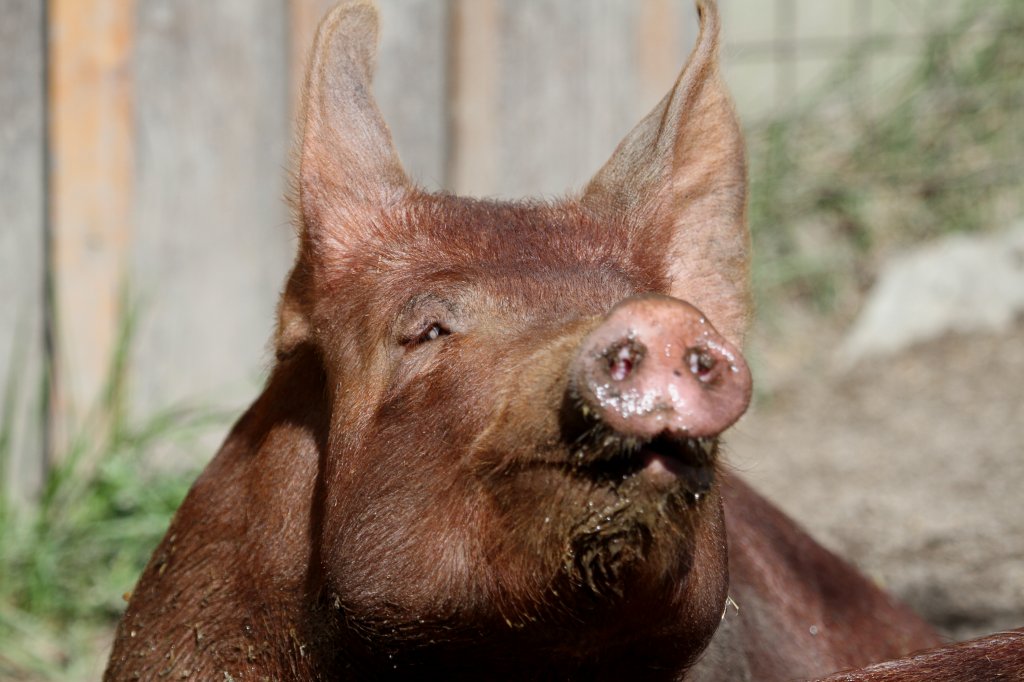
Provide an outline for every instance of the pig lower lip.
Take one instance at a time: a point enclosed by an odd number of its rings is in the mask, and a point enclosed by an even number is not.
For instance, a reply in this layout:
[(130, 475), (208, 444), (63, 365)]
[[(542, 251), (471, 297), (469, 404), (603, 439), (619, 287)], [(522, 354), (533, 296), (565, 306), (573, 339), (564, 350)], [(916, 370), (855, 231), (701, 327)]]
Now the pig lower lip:
[(645, 455), (642, 473), (657, 483), (670, 483), (674, 481), (681, 475), (686, 473), (685, 469), (689, 469), (693, 468), (684, 465), (674, 458), (654, 453)]
[[(704, 491), (710, 486), (713, 470), (710, 462), (714, 454), (714, 443), (689, 443), (680, 451), (674, 451), (663, 448), (645, 448), (641, 451), (642, 465), (640, 473), (657, 486), (670, 486), (680, 480), (684, 481), (689, 489)], [(693, 457), (693, 453), (700, 453), (704, 457)]]

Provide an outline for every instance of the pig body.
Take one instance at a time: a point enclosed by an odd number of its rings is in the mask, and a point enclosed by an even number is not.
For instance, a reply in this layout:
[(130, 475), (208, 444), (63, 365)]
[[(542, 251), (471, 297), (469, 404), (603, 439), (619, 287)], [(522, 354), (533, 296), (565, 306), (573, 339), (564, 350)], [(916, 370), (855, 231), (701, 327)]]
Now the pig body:
[(375, 12), (366, 2), (348, 2), (329, 15), (318, 34), (307, 85), (298, 177), (299, 253), (279, 306), (276, 365), (264, 390), (193, 487), (133, 593), (114, 645), (106, 679), (366, 679), (435, 677), (485, 679), (794, 679), (891, 659), (938, 642), (932, 629), (811, 539), (720, 464), (720, 435), (746, 410), (751, 378), (739, 350), (748, 315), (745, 171), (738, 125), (716, 71), (718, 17), (713, 3), (700, 2), (702, 29), (697, 48), (670, 94), (630, 135), (580, 195), (550, 204), (489, 202), (421, 192), (406, 180), (369, 90), (376, 33)]
[(996, 633), (965, 642), (950, 644), (914, 654), (897, 660), (888, 661), (857, 670), (845, 671), (831, 675), (821, 682), (913, 682), (917, 681), (940, 682), (987, 681), (1015, 681), (1024, 679), (1024, 628)]

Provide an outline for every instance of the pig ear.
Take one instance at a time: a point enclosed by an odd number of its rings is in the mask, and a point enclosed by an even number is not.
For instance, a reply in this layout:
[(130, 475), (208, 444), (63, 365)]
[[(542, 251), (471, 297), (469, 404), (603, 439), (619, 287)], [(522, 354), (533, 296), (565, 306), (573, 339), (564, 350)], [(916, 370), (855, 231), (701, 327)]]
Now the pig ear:
[(306, 229), (337, 230), (340, 222), (352, 222), (347, 210), (364, 210), (388, 203), (409, 185), (393, 145), (390, 133), (371, 94), (371, 85), (378, 39), (378, 18), (373, 3), (365, 0), (350, 0), (340, 4), (323, 20), (317, 34), (309, 67), (303, 102), (299, 182), (300, 206)]
[(738, 344), (742, 339), (749, 314), (749, 237), (746, 226), (746, 173), (743, 146), (737, 118), (718, 71), (719, 16), (714, 0), (697, 0), (700, 28), (698, 43), (672, 90), (644, 120), (627, 136), (610, 159), (585, 188), (582, 202), (598, 214), (611, 212), (640, 231), (641, 238), (665, 250), (671, 294), (698, 306), (727, 338)]

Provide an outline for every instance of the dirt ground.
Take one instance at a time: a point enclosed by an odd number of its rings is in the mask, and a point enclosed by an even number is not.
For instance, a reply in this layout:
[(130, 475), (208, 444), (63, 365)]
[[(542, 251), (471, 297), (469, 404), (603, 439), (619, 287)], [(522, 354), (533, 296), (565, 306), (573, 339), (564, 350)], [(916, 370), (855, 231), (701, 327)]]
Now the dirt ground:
[(1008, 333), (982, 336), (948, 336), (885, 359), (870, 360), (842, 373), (827, 362), (834, 339), (807, 338), (789, 351), (760, 354), (766, 380), (751, 412), (736, 426), (728, 443), (730, 464), (828, 546), (899, 595), (949, 635), (959, 639), (1004, 628), (1024, 626), (1024, 320)]

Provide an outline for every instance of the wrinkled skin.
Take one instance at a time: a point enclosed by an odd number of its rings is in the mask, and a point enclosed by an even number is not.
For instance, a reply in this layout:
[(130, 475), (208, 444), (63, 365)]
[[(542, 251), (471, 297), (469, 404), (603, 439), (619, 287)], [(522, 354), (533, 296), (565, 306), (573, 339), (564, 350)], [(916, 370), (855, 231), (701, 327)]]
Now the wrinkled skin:
[(488, 202), (421, 192), (406, 179), (369, 91), (376, 32), (375, 12), (366, 2), (349, 2), (333, 12), (321, 26), (309, 72), (298, 170), (299, 253), (279, 306), (276, 365), (266, 387), (193, 488), (139, 582), (118, 632), (106, 679), (364, 679), (433, 677), (484, 679), (792, 679), (885, 660), (937, 642), (930, 628), (808, 537), (721, 466), (719, 437), (744, 411), (750, 396), (749, 374), (739, 352), (748, 315), (744, 153), (732, 107), (717, 75), (717, 10), (701, 1), (702, 34), (673, 91), (629, 136), (581, 194), (552, 204)]

